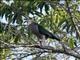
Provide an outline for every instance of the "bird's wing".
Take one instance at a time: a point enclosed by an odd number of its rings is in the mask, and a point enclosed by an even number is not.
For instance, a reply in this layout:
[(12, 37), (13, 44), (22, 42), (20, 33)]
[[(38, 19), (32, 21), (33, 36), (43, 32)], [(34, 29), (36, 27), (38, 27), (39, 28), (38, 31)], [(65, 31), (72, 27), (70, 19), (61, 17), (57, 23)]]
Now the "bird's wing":
[(41, 34), (47, 35), (46, 36), (46, 38), (49, 37), (51, 38), (52, 34), (53, 33), (51, 33), (45, 29), (43, 28), (44, 29), (40, 28), (39, 29), (41, 30), (39, 30)]
[(40, 33), (44, 35), (45, 35), (46, 38), (50, 38), (58, 40), (61, 40), (59, 38), (47, 30), (40, 25), (38, 24), (37, 23), (39, 32)]
[(38, 27), (38, 29), (39, 33), (40, 33), (47, 36), (51, 36), (53, 34), (47, 30), (40, 25), (36, 23), (36, 24)]

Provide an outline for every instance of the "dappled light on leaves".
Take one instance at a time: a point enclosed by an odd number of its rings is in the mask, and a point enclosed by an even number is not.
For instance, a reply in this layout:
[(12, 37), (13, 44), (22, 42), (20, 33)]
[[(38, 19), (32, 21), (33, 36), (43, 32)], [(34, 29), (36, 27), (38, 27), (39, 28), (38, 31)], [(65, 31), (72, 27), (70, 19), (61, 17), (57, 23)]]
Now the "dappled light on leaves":
[[(33, 60), (39, 59), (40, 57), (40, 60), (55, 60), (59, 58), (60, 57), (65, 59), (66, 58), (71, 58), (72, 55), (75, 59), (79, 58), (80, 60), (80, 51), (79, 53), (80, 47), (80, 10), (79, 5), (80, 7), (80, 1), (76, 0), (69, 0), (71, 1), (65, 0), (66, 1), (58, 0), (60, 1), (56, 0), (55, 1), (51, 0), (20, 0), (0, 0), (0, 60), (11, 59), (15, 60), (17, 59), (19, 60), (29, 56), (31, 56)], [(25, 17), (28, 17), (33, 19), (33, 22), (37, 23), (50, 32), (60, 39), (60, 41), (58, 41), (55, 39), (48, 38), (46, 41), (48, 42), (46, 44), (49, 46), (39, 46), (39, 41), (37, 37), (30, 31), (28, 31), (28, 23), (26, 19), (25, 21)], [(3, 22), (3, 18), (4, 20), (5, 22)], [(8, 23), (5, 23), (6, 21)], [(17, 51), (19, 52), (16, 52)], [(63, 55), (60, 55), (61, 54)], [(14, 56), (16, 57), (13, 57)]]

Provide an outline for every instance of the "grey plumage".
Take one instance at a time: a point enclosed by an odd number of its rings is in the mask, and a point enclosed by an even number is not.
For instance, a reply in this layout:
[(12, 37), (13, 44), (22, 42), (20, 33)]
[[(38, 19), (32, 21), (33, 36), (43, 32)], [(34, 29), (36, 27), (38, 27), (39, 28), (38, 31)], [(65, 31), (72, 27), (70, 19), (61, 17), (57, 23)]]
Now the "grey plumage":
[(46, 42), (47, 40), (45, 39), (50, 38), (55, 39), (59, 41), (61, 40), (56, 36), (47, 30), (42, 26), (37, 23), (33, 22), (33, 20), (28, 17), (24, 17), (27, 19), (25, 19), (27, 23), (28, 27), (29, 32), (30, 31), (35, 35), (36, 35), (39, 41), (41, 46), (43, 46), (47, 44)]
[(60, 39), (50, 32), (44, 28), (40, 25), (34, 22), (33, 22), (28, 26), (29, 30), (31, 30), (32, 33), (36, 35), (39, 39), (42, 39), (43, 38), (43, 34), (47, 40), (48, 37), (49, 38), (55, 39), (59, 41), (60, 41)]

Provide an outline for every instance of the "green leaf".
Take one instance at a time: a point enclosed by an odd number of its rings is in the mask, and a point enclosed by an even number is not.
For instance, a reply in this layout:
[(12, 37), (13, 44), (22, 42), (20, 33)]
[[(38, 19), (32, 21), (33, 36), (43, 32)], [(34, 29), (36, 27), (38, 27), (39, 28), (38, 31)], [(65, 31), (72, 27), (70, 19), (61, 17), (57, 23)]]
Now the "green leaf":
[(60, 26), (61, 28), (61, 25), (66, 21), (64, 19), (60, 21), (58, 25), (58, 28)]
[(38, 8), (40, 8), (40, 12), (42, 13), (43, 5), (44, 7), (45, 2), (40, 2), (42, 3), (38, 5)]
[(42, 14), (40, 12), (36, 11), (35, 10), (35, 14), (39, 16), (40, 18)]
[(15, 38), (14, 42), (17, 43), (18, 43), (19, 39), (20, 41), (20, 37), (19, 33), (16, 37), (15, 35)]
[(1, 22), (0, 23), (0, 33), (2, 33), (4, 28)]
[(48, 15), (49, 13), (48, 14), (49, 7), (46, 3), (45, 5), (45, 11)]
[(72, 36), (69, 41), (69, 45), (72, 50), (75, 46), (74, 42), (74, 38)]

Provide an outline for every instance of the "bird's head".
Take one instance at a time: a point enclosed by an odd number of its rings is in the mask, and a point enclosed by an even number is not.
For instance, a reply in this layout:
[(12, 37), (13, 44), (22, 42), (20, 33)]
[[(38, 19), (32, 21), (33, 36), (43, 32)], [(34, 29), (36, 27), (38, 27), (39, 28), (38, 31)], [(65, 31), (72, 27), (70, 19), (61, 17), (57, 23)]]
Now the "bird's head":
[(29, 17), (25, 17), (25, 19), (24, 19), (26, 23), (27, 21), (27, 25), (31, 24), (33, 20), (33, 19)]

